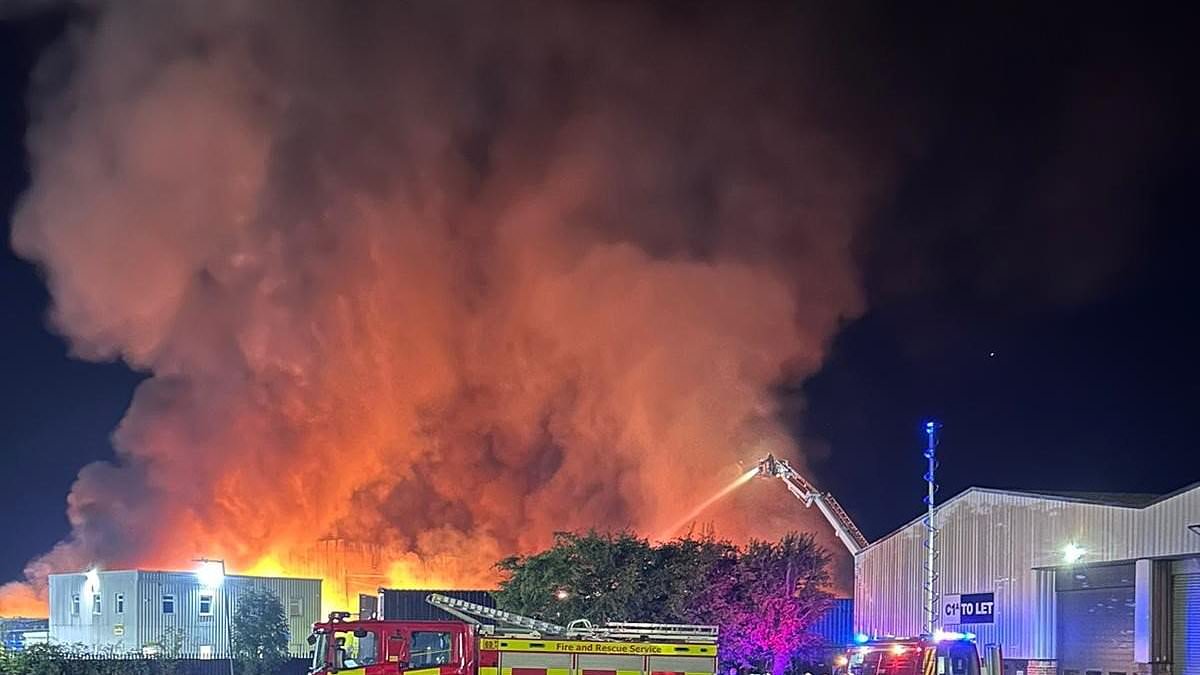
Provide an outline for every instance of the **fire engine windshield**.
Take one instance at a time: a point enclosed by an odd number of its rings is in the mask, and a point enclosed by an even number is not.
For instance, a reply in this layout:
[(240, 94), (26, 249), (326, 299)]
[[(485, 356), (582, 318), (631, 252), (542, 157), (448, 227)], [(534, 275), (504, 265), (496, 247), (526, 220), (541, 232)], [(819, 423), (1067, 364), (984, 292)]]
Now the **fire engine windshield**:
[(894, 650), (887, 648), (880, 648), (858, 653), (851, 661), (851, 672), (855, 675), (923, 675), (922, 662), (922, 650), (911, 648)]

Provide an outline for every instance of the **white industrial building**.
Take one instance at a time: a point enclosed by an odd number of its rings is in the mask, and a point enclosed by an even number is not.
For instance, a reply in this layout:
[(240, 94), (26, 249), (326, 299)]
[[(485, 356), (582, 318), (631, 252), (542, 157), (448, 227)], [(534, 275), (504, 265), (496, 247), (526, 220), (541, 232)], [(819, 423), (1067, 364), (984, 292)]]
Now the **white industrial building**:
[(309, 648), (306, 641), (321, 612), (321, 580), (315, 579), (279, 578), (185, 572), (126, 570), (49, 575), (49, 640), (55, 643), (81, 646), (92, 651), (122, 653), (133, 652), (152, 653), (173, 651), (199, 658), (221, 658), (229, 654), (231, 620), (236, 614), (239, 597), (251, 588), (266, 588), (280, 598), (289, 626), (289, 651), (295, 656), (307, 656)]
[[(1006, 672), (1012, 675), (1126, 675), (1134, 673), (1171, 673), (1175, 675), (1200, 675), (1200, 487), (1199, 483), (1166, 496), (1029, 492), (971, 488), (936, 507), (939, 581), (937, 610), (941, 629), (975, 633), (980, 644), (999, 644), (1003, 649)], [(917, 635), (924, 627), (925, 526), (920, 517), (855, 554), (855, 627), (868, 635)]]

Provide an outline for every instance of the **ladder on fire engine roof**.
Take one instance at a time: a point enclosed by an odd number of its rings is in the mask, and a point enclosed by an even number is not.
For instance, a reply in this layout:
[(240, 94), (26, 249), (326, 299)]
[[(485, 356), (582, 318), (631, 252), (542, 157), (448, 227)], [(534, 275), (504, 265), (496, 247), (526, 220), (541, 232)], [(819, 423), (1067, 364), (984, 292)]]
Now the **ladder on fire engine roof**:
[(501, 623), (535, 632), (539, 634), (591, 640), (611, 639), (620, 640), (662, 640), (710, 643), (717, 642), (718, 627), (702, 625), (612, 622), (597, 628), (586, 620), (575, 620), (568, 627), (438, 594), (430, 594), (425, 598), (428, 603), (472, 624), (484, 626), (477, 617), (491, 619)]

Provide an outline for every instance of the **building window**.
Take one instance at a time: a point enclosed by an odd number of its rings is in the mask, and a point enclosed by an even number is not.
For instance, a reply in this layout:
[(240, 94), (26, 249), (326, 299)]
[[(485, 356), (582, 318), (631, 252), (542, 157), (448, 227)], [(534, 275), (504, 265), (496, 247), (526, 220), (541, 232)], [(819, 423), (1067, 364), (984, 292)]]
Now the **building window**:
[(100, 615), (102, 612), (102, 598), (100, 593), (94, 593), (92, 597), (93, 601), (92, 607), (94, 615)]
[(175, 609), (176, 599), (175, 595), (168, 594), (161, 597), (161, 612), (164, 614), (175, 614)]
[(413, 667), (423, 667), (449, 664), (451, 660), (451, 632), (436, 632), (414, 631), (412, 635), (410, 653), (410, 662)]
[(212, 616), (213, 612), (214, 595), (211, 593), (202, 593), (199, 597), (199, 616)]
[(209, 645), (199, 645), (199, 659), (209, 659), (213, 658), (213, 646)]
[(71, 614), (77, 617), (80, 613), (80, 594), (73, 594), (71, 601)]
[(123, 614), (125, 607), (125, 599), (124, 594), (120, 593), (114, 594), (114, 613), (119, 614)]
[(291, 597), (289, 600), (289, 616), (296, 617), (303, 616), (304, 605), (302, 597)]

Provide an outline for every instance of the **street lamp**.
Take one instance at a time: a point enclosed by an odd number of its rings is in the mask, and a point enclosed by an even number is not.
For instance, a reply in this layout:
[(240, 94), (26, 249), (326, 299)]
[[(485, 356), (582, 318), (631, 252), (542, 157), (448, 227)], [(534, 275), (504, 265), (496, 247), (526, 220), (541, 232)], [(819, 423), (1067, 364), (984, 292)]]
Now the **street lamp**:
[(219, 560), (214, 560), (200, 559), (200, 566), (196, 572), (197, 579), (205, 588), (214, 589), (221, 587), (225, 578), (225, 573), (224, 562)]
[(1074, 543), (1069, 543), (1062, 549), (1063, 558), (1064, 562), (1069, 565), (1077, 562), (1088, 552), (1083, 548)]
[(99, 586), (99, 569), (96, 567), (91, 567), (84, 575), (85, 577), (84, 592), (90, 594), (95, 593)]
[(196, 571), (197, 580), (203, 588), (211, 590), (221, 589), (220, 600), (225, 627), (227, 642), (227, 654), (230, 675), (234, 675), (232, 641), (232, 631), (227, 590), (224, 585), (226, 574), (225, 564), (223, 560), (202, 558), (195, 561), (200, 564)]

